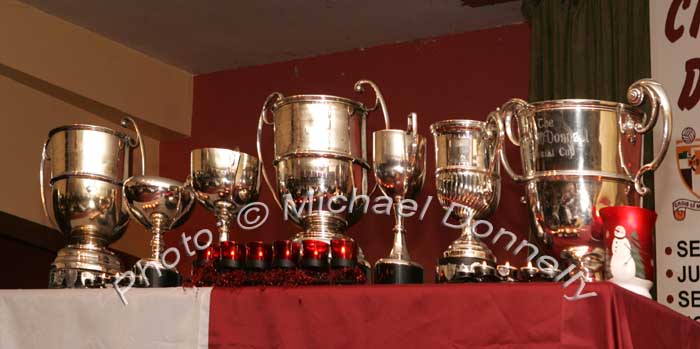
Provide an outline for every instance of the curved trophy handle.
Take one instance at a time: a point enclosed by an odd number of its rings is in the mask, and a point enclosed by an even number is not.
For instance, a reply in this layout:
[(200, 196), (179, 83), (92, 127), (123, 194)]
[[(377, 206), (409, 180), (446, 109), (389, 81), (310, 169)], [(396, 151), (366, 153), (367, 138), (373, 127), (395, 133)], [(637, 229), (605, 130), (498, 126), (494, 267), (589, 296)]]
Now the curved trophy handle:
[[(498, 109), (489, 113), (486, 123), (493, 122), (496, 128), (495, 142), (494, 149), (493, 153), (495, 157), (500, 156), (503, 146), (504, 138), (504, 133), (501, 126), (499, 114), (499, 110)], [(490, 176), (495, 176), (496, 166), (499, 160), (493, 158), (490, 164), (488, 172)]]
[[(651, 105), (651, 114), (649, 118), (645, 115), (640, 122), (629, 119), (624, 121), (620, 120), (621, 132), (627, 134), (632, 131), (637, 134), (643, 134), (649, 132), (655, 125), (660, 112), (663, 117), (663, 124), (661, 148), (652, 161), (641, 166), (634, 177), (635, 190), (642, 196), (647, 195), (651, 190), (643, 184), (643, 175), (647, 172), (656, 170), (664, 159), (671, 141), (672, 125), (672, 114), (669, 100), (661, 84), (654, 80), (650, 79), (642, 79), (633, 83), (628, 89), (627, 94), (627, 98), (630, 104), (634, 106), (639, 106), (644, 102), (645, 96), (649, 98)], [(632, 140), (634, 136), (629, 136)]]
[[(518, 115), (523, 109), (528, 108), (528, 103), (521, 99), (514, 98), (508, 101), (497, 111), (498, 115), (499, 132), (501, 133), (501, 137), (504, 137), (503, 132), (515, 146), (520, 147), (520, 133), (518, 130), (517, 137), (513, 132), (513, 117), (519, 124)], [(516, 174), (510, 165), (505, 150), (505, 146), (502, 146), (499, 150), (499, 154), (502, 165), (511, 178), (516, 182), (522, 182), (526, 180), (525, 176), (518, 174)]]
[(49, 213), (47, 206), (46, 194), (45, 193), (46, 188), (44, 186), (46, 182), (45, 176), (46, 172), (45, 173), (46, 160), (52, 160), (47, 157), (47, 149), (50, 139), (49, 137), (45, 142), (42, 148), (42, 154), (41, 154), (39, 179), (40, 185), (40, 191), (42, 206), (44, 213), (54, 228), (60, 231), (57, 224), (53, 218)]
[(265, 124), (269, 125), (273, 125), (275, 121), (270, 121), (266, 119), (267, 112), (272, 104), (276, 101), (285, 98), (280, 92), (272, 92), (266, 99), (262, 107), (258, 122), (256, 146), (259, 162), (259, 164), (264, 180), (272, 195), (274, 200), (281, 210), (282, 206), (277, 196), (276, 190), (272, 186), (267, 174), (264, 164), (261, 146), (262, 135), (262, 131)]
[(121, 126), (128, 129), (128, 125), (131, 124), (135, 131), (137, 137), (136, 141), (129, 137), (128, 146), (134, 148), (139, 147), (141, 158), (141, 175), (145, 177), (145, 156), (144, 145), (140, 131), (134, 119), (129, 116), (127, 116), (121, 119)]
[(383, 97), (377, 85), (373, 82), (369, 80), (360, 80), (355, 83), (354, 88), (355, 92), (361, 93), (365, 91), (363, 85), (369, 85), (373, 90), (375, 94), (375, 103), (373, 107), (365, 109), (368, 111), (375, 111), (381, 105), (386, 129), (390, 129), (390, 122), (386, 105)]

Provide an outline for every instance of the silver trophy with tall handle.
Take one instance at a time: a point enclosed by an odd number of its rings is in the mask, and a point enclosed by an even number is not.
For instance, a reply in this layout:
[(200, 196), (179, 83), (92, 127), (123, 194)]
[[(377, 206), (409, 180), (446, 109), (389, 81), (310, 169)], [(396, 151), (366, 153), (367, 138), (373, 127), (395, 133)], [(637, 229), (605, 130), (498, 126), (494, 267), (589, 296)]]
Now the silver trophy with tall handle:
[(346, 98), (328, 95), (295, 95), (286, 97), (277, 92), (271, 94), (265, 101), (259, 118), (257, 140), (258, 156), (263, 163), (262, 146), (262, 133), (265, 125), (273, 126), (274, 155), (272, 163), (276, 170), (276, 177), (269, 177), (263, 167), (263, 176), (276, 202), (286, 216), (304, 230), (294, 238), (298, 240), (317, 240), (329, 243), (331, 239), (346, 238), (345, 231), (359, 220), (365, 211), (365, 205), (369, 205), (367, 171), (371, 169), (367, 159), (366, 119), (369, 113), (382, 106), (386, 128), (390, 128), (384, 100), (376, 85), (370, 81), (362, 80), (355, 84), (355, 91), (362, 92), (363, 86), (368, 85), (374, 89), (376, 99), (374, 107), (366, 107), (362, 103)]
[[(131, 175), (131, 153), (134, 148), (144, 146), (139, 141), (123, 133), (101, 126), (76, 124), (59, 127), (51, 130), (43, 147), (40, 168), (40, 193), (45, 214), (66, 240), (67, 246), (59, 251), (49, 271), (49, 288), (107, 287), (122, 270), (119, 258), (106, 247), (120, 238), (126, 230), (130, 218), (122, 196), (123, 181)], [(135, 125), (132, 118), (124, 118), (121, 125), (126, 127), (130, 122)]]
[(487, 218), (498, 207), (501, 186), (498, 154), (503, 142), (503, 133), (499, 125), (497, 113), (491, 112), (486, 122), (473, 120), (446, 120), (432, 124), (430, 128), (435, 142), (436, 152), (436, 186), (438, 199), (442, 207), (450, 213), (452, 217), (459, 221), (462, 227), (460, 237), (451, 244), (438, 261), (436, 276), (437, 282), (452, 282), (475, 272), (476, 267), (493, 272), (496, 260), (492, 252), (474, 233), (473, 226), (475, 219)]
[(405, 199), (413, 200), (421, 190), (425, 180), (426, 162), (426, 138), (417, 133), (417, 117), (415, 113), (411, 113), (408, 118), (407, 130), (391, 129), (381, 130), (373, 132), (373, 161), (375, 180), (382, 193), (387, 197), (391, 199), (396, 222), (393, 229), (394, 237), (392, 249), (388, 256), (377, 261), (374, 270), (374, 283), (387, 284), (423, 283), (423, 267), (411, 259), (406, 243), (403, 206)]
[[(526, 202), (531, 209), (531, 220), (536, 238), (546, 250), (566, 262), (577, 265), (587, 281), (603, 281), (604, 252), (599, 209), (611, 206), (639, 205), (640, 198), (651, 191), (643, 182), (643, 175), (658, 168), (666, 153), (671, 140), (672, 120), (671, 105), (661, 85), (652, 79), (642, 79), (632, 84), (627, 91), (628, 104), (598, 100), (568, 99), (529, 103), (519, 99), (512, 99), (501, 107), (501, 117), (508, 139), (520, 149), (523, 174), (515, 174), (502, 150), (501, 159), (506, 171), (516, 181), (526, 184)], [(642, 164), (642, 140), (638, 139), (653, 129), (657, 122), (661, 120), (662, 134), (660, 150), (650, 163)], [(648, 114), (639, 107), (647, 98), (652, 112)]]

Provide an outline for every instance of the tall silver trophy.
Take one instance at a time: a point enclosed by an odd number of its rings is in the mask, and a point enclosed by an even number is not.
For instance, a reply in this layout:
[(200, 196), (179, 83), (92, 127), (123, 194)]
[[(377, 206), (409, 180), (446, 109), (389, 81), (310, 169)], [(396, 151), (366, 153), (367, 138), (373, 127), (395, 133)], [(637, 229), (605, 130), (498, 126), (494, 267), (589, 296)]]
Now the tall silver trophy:
[(502, 145), (503, 137), (496, 113), (490, 113), (486, 122), (471, 120), (447, 120), (432, 124), (430, 128), (434, 138), (436, 150), (436, 187), (439, 202), (444, 209), (450, 211), (452, 217), (458, 219), (462, 226), (461, 235), (448, 248), (438, 262), (436, 279), (440, 282), (453, 281), (484, 266), (493, 271), (496, 261), (490, 249), (475, 236), (473, 229), (474, 220), (488, 217), (497, 208), (500, 197), (500, 175), (498, 153)]
[(334, 238), (345, 237), (344, 232), (361, 218), (369, 199), (367, 195), (367, 171), (371, 169), (367, 159), (366, 121), (369, 112), (381, 105), (384, 110), (385, 126), (390, 127), (384, 102), (376, 85), (363, 79), (355, 84), (355, 90), (361, 93), (363, 85), (369, 85), (375, 90), (376, 104), (371, 109), (358, 102), (345, 98), (327, 95), (297, 95), (285, 97), (277, 92), (270, 95), (264, 103), (259, 120), (257, 142), (258, 155), (262, 163), (262, 132), (265, 125), (273, 125), (274, 157), (272, 163), (276, 170), (276, 179), (273, 184), (263, 168), (263, 176), (278, 205), (290, 219), (305, 230), (294, 239), (329, 241)]
[[(123, 194), (130, 216), (151, 232), (152, 238), (150, 243), (151, 255), (138, 261), (133, 270), (140, 280), (140, 286), (149, 287), (172, 287), (181, 285), (181, 277), (175, 268), (167, 268), (162, 260), (162, 254), (164, 247), (163, 233), (172, 230), (185, 222), (191, 212), (195, 200), (193, 192), (182, 183), (171, 179), (144, 175), (130, 177), (123, 184)], [(137, 127), (135, 126), (139, 141), (141, 141), (140, 133)], [(145, 162), (142, 146), (141, 159)]]
[(191, 150), (191, 167), (190, 180), (197, 199), (201, 204), (216, 216), (219, 233), (219, 242), (229, 241), (230, 225), (240, 211), (247, 205), (257, 200), (260, 192), (260, 164), (257, 158), (239, 151), (220, 148), (203, 148)]
[(396, 222), (393, 229), (394, 239), (392, 250), (388, 256), (377, 261), (374, 271), (374, 283), (387, 284), (423, 283), (423, 267), (411, 259), (406, 243), (405, 234), (403, 200), (408, 199), (413, 200), (421, 190), (425, 180), (426, 162), (426, 138), (417, 133), (417, 115), (413, 113), (409, 115), (407, 130), (390, 129), (375, 131), (373, 135), (373, 163), (376, 182), (381, 191), (386, 197), (391, 198)]
[[(131, 173), (131, 151), (140, 145), (138, 141), (120, 132), (104, 127), (89, 125), (68, 125), (51, 130), (43, 148), (40, 169), (40, 185), (41, 199), (46, 216), (65, 238), (67, 246), (59, 251), (49, 271), (49, 288), (64, 288), (103, 287), (110, 284), (112, 280), (122, 269), (119, 258), (106, 247), (120, 238), (125, 231), (130, 218), (122, 198), (122, 183)], [(134, 121), (129, 118), (122, 121), (123, 126)]]
[[(515, 174), (502, 151), (501, 158), (504, 168), (515, 181), (524, 182), (526, 186), (526, 201), (531, 209), (531, 220), (535, 237), (547, 251), (566, 262), (577, 265), (587, 281), (603, 281), (604, 250), (602, 244), (601, 220), (598, 211), (607, 206), (639, 205), (639, 196), (647, 195), (650, 191), (642, 181), (644, 173), (656, 170), (666, 154), (671, 138), (672, 121), (671, 106), (661, 85), (653, 80), (643, 79), (632, 84), (627, 91), (628, 104), (596, 100), (574, 99), (557, 100), (529, 103), (519, 99), (511, 99), (501, 109), (501, 116), (506, 134), (512, 143), (520, 147), (523, 175)], [(642, 165), (642, 141), (640, 137), (653, 129), (660, 117), (662, 124), (661, 149), (650, 163)], [(647, 114), (639, 107), (648, 97), (652, 114)], [(517, 133), (512, 129), (517, 123)]]

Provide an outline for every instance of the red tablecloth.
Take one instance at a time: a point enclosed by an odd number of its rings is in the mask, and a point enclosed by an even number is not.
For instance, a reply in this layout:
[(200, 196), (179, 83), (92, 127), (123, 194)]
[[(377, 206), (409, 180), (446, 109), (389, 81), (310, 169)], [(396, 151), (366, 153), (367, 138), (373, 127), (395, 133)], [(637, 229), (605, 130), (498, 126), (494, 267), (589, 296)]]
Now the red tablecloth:
[(534, 283), (530, 284), (479, 284), (374, 286), (342, 286), (330, 287), (213, 289), (211, 296), (209, 344), (211, 348), (351, 348), (577, 348), (700, 348), (700, 324), (693, 321), (653, 301), (645, 299), (609, 283), (587, 284), (584, 292), (596, 291), (598, 296), (574, 301), (564, 300), (564, 294), (574, 295), (578, 282), (563, 290), (561, 284)]

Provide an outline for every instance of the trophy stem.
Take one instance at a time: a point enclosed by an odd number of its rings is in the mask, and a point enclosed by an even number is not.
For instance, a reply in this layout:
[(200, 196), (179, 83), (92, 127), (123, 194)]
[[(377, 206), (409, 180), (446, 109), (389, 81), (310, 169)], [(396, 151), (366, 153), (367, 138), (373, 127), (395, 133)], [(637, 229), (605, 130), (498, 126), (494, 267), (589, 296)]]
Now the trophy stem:
[(153, 225), (151, 229), (152, 237), (150, 244), (151, 250), (151, 258), (155, 261), (159, 262), (163, 250), (162, 227), (164, 220), (163, 215), (157, 213), (152, 215), (152, 223)]
[(471, 244), (472, 243), (477, 243), (479, 240), (473, 233), (472, 227), (473, 223), (473, 215), (469, 215), (462, 221), (462, 230), (461, 234), (457, 240), (457, 242), (462, 242)]
[(407, 248), (405, 236), (406, 230), (404, 227), (404, 217), (400, 213), (400, 204), (396, 204), (400, 201), (401, 197), (397, 197), (398, 201), (396, 199), (393, 205), (395, 220), (395, 225), (393, 229), (394, 235), (393, 247), (388, 258), (411, 261), (411, 258)]
[(219, 242), (229, 241), (230, 222), (232, 217), (231, 213), (229, 209), (225, 207), (220, 207), (217, 211), (217, 225), (219, 233)]

